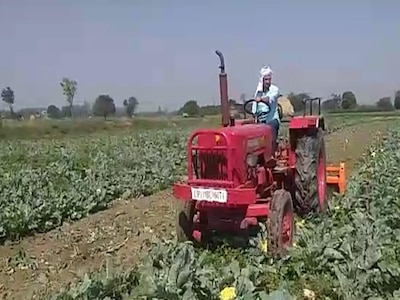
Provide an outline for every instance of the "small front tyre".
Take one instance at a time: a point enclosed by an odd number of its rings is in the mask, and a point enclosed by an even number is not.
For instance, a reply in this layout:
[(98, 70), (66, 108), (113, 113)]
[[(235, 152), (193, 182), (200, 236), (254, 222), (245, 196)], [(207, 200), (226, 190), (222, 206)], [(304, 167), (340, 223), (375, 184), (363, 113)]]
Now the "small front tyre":
[(195, 211), (195, 201), (178, 201), (176, 211), (176, 233), (178, 242), (193, 241), (193, 219)]
[(288, 248), (292, 246), (294, 233), (294, 216), (292, 198), (289, 192), (285, 190), (276, 190), (273, 195), (270, 206), (270, 214), (267, 221), (268, 241), (268, 253), (272, 256), (278, 258), (284, 256), (287, 252)]

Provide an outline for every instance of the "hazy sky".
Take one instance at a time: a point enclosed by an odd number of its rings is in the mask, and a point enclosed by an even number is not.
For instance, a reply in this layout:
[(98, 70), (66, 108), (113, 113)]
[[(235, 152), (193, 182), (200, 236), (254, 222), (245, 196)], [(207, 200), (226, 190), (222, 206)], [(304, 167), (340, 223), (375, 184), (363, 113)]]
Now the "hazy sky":
[(217, 48), (224, 53), (228, 71), (230, 98), (239, 98), (242, 91), (251, 97), (256, 86), (259, 68), (264, 64), (270, 64), (274, 72), (274, 80), (283, 93), (307, 91), (316, 96), (328, 97), (332, 92), (354, 91), (360, 102), (372, 102), (383, 96), (392, 96), (396, 88), (400, 88), (400, 0), (338, 0), (332, 1), (300, 0), (201, 0), (35, 0), (0, 0), (0, 87), (11, 86), (15, 91), (17, 107), (55, 104), (62, 105), (65, 101), (58, 82), (65, 76), (78, 81), (77, 101), (93, 101), (97, 95), (104, 93), (112, 96), (117, 104), (121, 105), (123, 99), (132, 95), (138, 98), (141, 110), (155, 109), (160, 105), (173, 110), (192, 98), (203, 104), (218, 101), (218, 59), (214, 52)]

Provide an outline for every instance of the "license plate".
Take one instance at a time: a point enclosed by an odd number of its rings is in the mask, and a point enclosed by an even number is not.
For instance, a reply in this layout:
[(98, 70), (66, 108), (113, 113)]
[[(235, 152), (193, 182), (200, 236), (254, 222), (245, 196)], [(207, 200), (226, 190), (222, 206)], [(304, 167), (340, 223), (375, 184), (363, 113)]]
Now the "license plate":
[(213, 189), (199, 188), (195, 188), (191, 187), (192, 198), (193, 200), (202, 201), (216, 202), (225, 203), (227, 202), (227, 191), (223, 189)]

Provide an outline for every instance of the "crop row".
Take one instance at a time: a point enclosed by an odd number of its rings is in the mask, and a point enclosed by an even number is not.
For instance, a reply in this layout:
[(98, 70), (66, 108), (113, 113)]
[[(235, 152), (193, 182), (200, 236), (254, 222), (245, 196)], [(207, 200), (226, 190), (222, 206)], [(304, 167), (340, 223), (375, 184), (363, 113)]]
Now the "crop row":
[(400, 139), (400, 125), (389, 133), (387, 138), (373, 146), (366, 152), (359, 169), (349, 182), (347, 194), (343, 197), (337, 196), (331, 201), (329, 209), (325, 215), (298, 224), (296, 245), (285, 260), (274, 261), (256, 249), (238, 250), (223, 247), (215, 251), (197, 250), (190, 243), (180, 244), (165, 241), (155, 244), (146, 261), (126, 273), (108, 277), (101, 274), (86, 277), (83, 284), (74, 289), (62, 292), (52, 298), (57, 300), (82, 299), (161, 299), (218, 299), (224, 290), (223, 299), (291, 299), (291, 295), (308, 299), (400, 299), (400, 176), (400, 150), (398, 146)]

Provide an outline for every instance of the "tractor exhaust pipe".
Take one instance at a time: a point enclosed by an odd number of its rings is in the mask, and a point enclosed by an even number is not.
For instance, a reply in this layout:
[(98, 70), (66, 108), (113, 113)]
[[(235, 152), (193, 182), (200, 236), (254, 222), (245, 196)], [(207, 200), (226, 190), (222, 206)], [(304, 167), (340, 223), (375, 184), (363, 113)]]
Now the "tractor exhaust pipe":
[(228, 90), (227, 75), (225, 72), (225, 66), (223, 54), (219, 51), (218, 50), (214, 52), (218, 55), (218, 56), (220, 60), (220, 64), (219, 69), (220, 67), (219, 80), (220, 92), (220, 96), (222, 115), (222, 126), (225, 127), (229, 126), (230, 124), (229, 104), (228, 99)]

